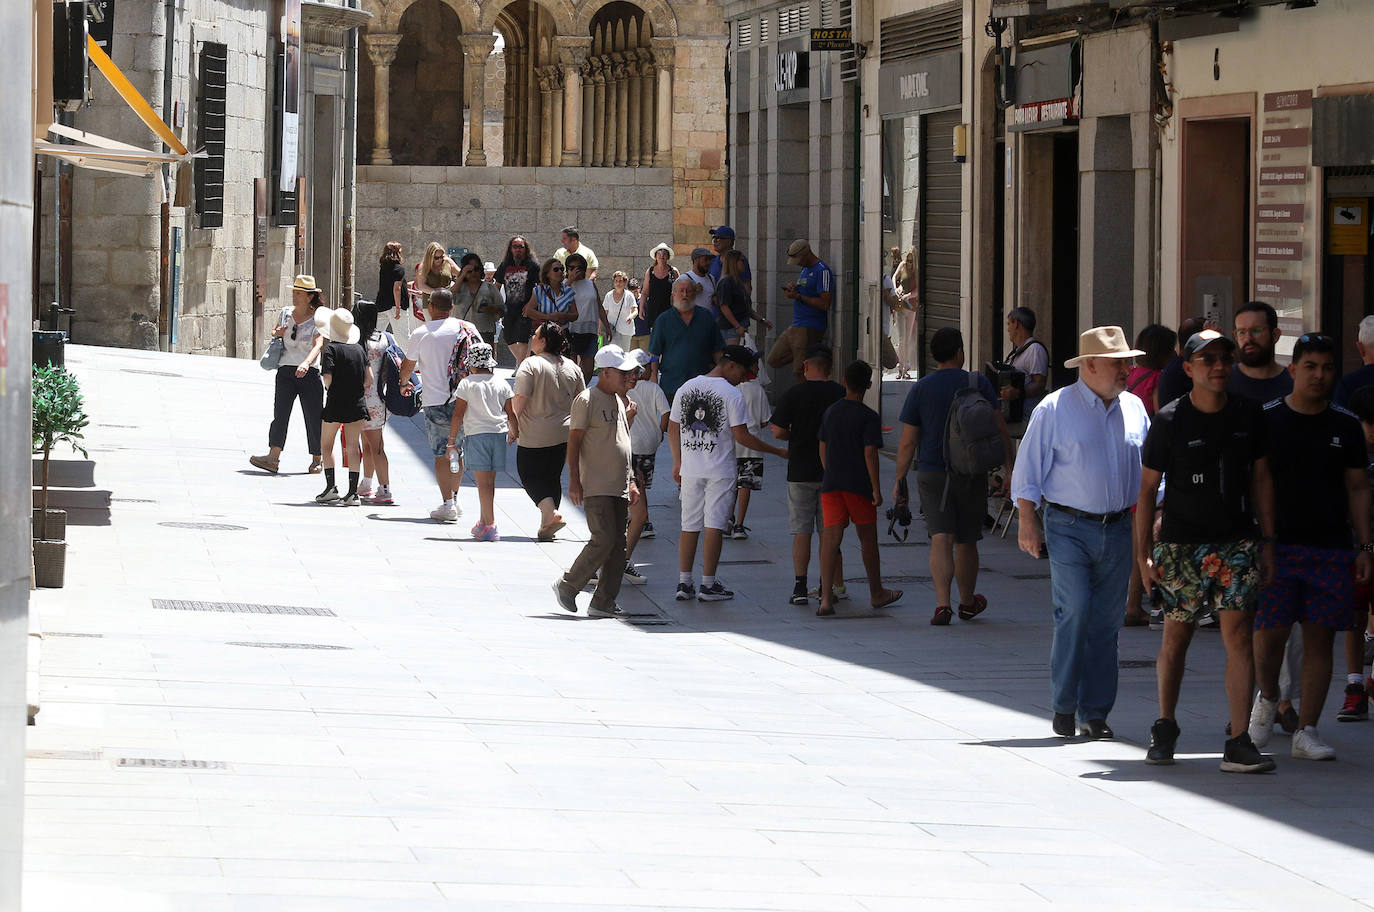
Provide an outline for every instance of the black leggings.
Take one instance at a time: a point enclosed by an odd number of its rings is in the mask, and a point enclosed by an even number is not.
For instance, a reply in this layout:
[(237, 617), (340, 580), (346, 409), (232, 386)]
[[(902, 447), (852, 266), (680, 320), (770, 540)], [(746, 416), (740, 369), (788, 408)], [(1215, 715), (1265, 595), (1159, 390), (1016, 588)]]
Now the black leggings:
[(277, 369), (275, 381), (274, 416), (269, 429), (269, 446), (284, 448), (287, 438), (288, 424), (294, 402), (299, 397), (307, 440), (309, 453), (314, 456), (321, 455), (321, 417), (323, 409), (324, 392), (319, 371), (312, 366), (304, 377), (296, 377), (297, 366), (282, 366)]
[(552, 498), (556, 510), (561, 504), (562, 489), (561, 478), (566, 459), (567, 443), (536, 448), (532, 447), (517, 446), (516, 462), (517, 472), (524, 490), (537, 506), (545, 497)]

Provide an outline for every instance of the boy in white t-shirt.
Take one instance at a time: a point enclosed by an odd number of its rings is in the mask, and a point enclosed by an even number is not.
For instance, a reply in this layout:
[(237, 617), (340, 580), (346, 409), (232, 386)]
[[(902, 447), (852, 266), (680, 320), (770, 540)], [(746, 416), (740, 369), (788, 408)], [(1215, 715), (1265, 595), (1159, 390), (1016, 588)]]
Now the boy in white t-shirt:
[[(750, 502), (751, 493), (762, 489), (764, 460), (748, 447), (738, 443), (735, 447), (737, 474), (736, 482), (737, 498), (730, 537), (736, 540), (743, 540), (749, 538), (749, 528), (744, 524)], [(756, 377), (751, 377), (737, 387), (745, 398), (748, 431), (758, 437), (767, 426), (772, 410), (766, 393)]]
[(493, 374), (496, 363), (493, 349), (489, 344), (472, 342), (468, 352), (469, 375), (461, 380), (454, 391), (454, 405), (448, 440), (448, 449), (453, 450), (459, 437), (464, 438), (466, 467), (472, 470), (477, 484), (480, 508), (479, 522), (470, 531), (477, 541), (500, 541), (494, 518), (495, 474), (505, 469), (507, 444), (518, 435), (518, 421), (511, 404), (513, 392), (509, 382)]
[(668, 427), (670, 406), (660, 386), (647, 378), (649, 356), (647, 352), (635, 350), (641, 366), (630, 386), (628, 398), (637, 405), (637, 415), (630, 427), (633, 474), (641, 495), (635, 504), (631, 504), (627, 535), (625, 579), (634, 584), (644, 584), (646, 578), (633, 566), (632, 558), (634, 550), (640, 538), (654, 538), (648, 510), (648, 491), (654, 481), (656, 454)]
[[(738, 345), (726, 345), (713, 371), (685, 382), (675, 393), (668, 430), (673, 449), (673, 477), (681, 486), (681, 535), (679, 545), (680, 580), (675, 593), (676, 600), (722, 601), (734, 596), (716, 577), (722, 544), (734, 499), (736, 472), (734, 443), (741, 443), (753, 450), (786, 457), (787, 450), (764, 443), (748, 430), (747, 403), (736, 386), (755, 373), (759, 356), (749, 348)], [(705, 528), (702, 587), (699, 593), (691, 580), (697, 544)]]

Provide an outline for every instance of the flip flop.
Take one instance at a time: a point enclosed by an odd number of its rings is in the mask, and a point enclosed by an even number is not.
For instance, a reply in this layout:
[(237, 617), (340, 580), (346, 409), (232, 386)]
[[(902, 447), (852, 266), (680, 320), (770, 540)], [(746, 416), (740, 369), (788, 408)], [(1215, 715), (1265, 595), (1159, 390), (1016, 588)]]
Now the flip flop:
[(816, 612), (816, 617), (831, 617), (835, 616), (835, 611), (833, 607), (829, 608), (818, 608)]
[(540, 528), (537, 533), (537, 539), (541, 541), (550, 541), (554, 540), (554, 534), (566, 526), (566, 521), (559, 519), (552, 523), (548, 526)]
[(877, 602), (872, 603), (872, 607), (875, 611), (881, 609), (896, 602), (901, 598), (903, 594), (902, 590), (888, 590), (890, 597)]
[(944, 626), (949, 625), (953, 616), (953, 610), (948, 606), (937, 606), (934, 614), (930, 622), (933, 626)]
[(958, 611), (959, 618), (964, 621), (970, 620), (985, 611), (988, 605), (986, 597), (980, 594), (976, 594), (972, 605), (960, 605)]

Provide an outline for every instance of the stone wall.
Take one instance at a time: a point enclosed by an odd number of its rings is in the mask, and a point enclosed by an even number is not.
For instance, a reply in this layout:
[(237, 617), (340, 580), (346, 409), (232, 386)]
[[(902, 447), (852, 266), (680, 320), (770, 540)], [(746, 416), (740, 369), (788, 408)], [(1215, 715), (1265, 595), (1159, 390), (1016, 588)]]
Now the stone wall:
[(598, 285), (608, 291), (610, 274), (618, 268), (641, 275), (649, 264), (649, 248), (674, 236), (674, 172), (658, 168), (518, 168), (430, 167), (394, 165), (358, 167), (356, 288), (369, 299), (376, 293), (376, 263), (384, 244), (392, 240), (402, 243), (407, 271), (419, 260), (427, 243), (435, 240), (447, 247), (462, 246), (478, 252), (485, 260), (499, 262), (512, 235), (523, 234), (542, 260), (558, 249), (560, 228), (574, 223), (579, 227), (582, 242), (595, 251), (601, 264)]
[[(272, 0), (188, 0), (175, 19), (172, 96), (185, 118), (175, 129), (186, 145), (194, 149), (198, 139), (195, 119), (199, 45), (209, 40), (229, 47), (225, 205), (224, 227), (201, 230), (193, 205), (171, 207), (171, 225), (183, 227), (183, 242), (177, 350), (209, 354), (252, 355), (253, 180), (269, 176), (272, 133), (268, 50), (277, 27)], [(82, 343), (154, 349), (158, 343), (160, 220), (159, 180), (76, 169), (73, 178), (73, 338)], [(156, 0), (124, 0), (115, 19), (114, 62), (165, 121), (173, 118), (162, 110), (166, 33), (164, 5)], [(77, 128), (150, 149), (161, 147), (99, 73), (92, 72), (93, 101), (73, 116)], [(294, 265), (292, 229), (268, 228), (268, 310), (284, 297)], [(55, 168), (48, 166), (43, 189), (43, 300), (54, 300)]]

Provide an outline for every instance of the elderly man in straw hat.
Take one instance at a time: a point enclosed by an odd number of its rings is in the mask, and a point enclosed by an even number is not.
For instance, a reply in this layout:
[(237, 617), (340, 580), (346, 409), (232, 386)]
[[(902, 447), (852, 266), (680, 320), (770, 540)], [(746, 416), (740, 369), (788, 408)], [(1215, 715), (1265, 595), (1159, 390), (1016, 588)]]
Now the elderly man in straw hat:
[[(1121, 608), (1126, 599), (1132, 555), (1131, 506), (1135, 503), (1141, 480), (1142, 450), (1149, 424), (1144, 404), (1126, 389), (1130, 359), (1143, 353), (1130, 347), (1120, 326), (1097, 327), (1081, 334), (1078, 356), (1065, 362), (1067, 368), (1079, 367), (1078, 382), (1049, 394), (1033, 414), (1013, 469), (1012, 492), (1019, 509), (1019, 546), (1030, 555), (1039, 556), (1042, 542), (1048, 545), (1054, 610), (1054, 633), (1050, 657), (1054, 733), (1068, 738), (1078, 732), (1092, 740), (1115, 737), (1106, 720), (1115, 702), (1118, 680), (1118, 632)], [(1044, 502), (1044, 533), (1036, 511)]]

